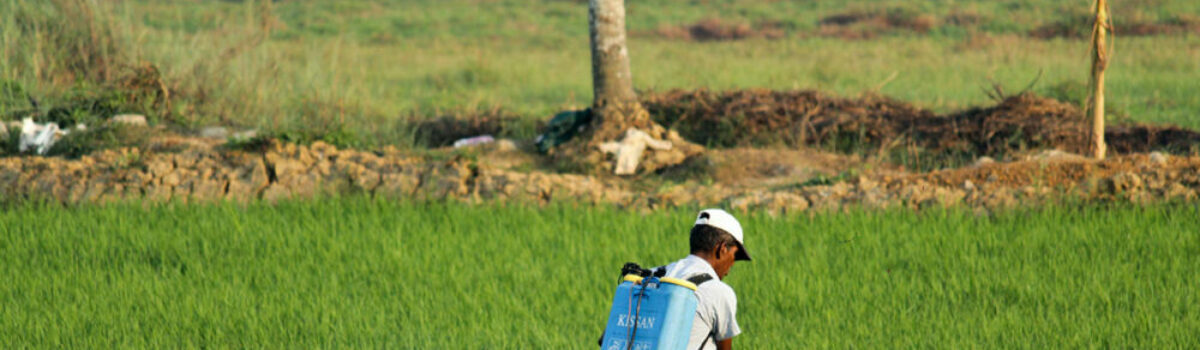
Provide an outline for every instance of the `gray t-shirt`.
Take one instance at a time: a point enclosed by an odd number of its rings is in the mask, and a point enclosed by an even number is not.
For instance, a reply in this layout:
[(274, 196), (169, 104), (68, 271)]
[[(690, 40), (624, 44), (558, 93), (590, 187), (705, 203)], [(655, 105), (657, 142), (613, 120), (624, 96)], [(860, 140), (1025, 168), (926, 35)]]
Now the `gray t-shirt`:
[[(737, 299), (733, 289), (719, 279), (715, 271), (708, 262), (694, 255), (688, 257), (667, 265), (665, 277), (681, 279), (686, 279), (699, 274), (709, 274), (713, 279), (699, 285), (697, 289), (698, 306), (687, 349), (697, 349), (701, 344), (706, 343), (704, 349), (716, 349), (716, 342), (734, 337), (741, 333), (736, 319)], [(714, 339), (705, 341), (710, 334), (714, 335)]]

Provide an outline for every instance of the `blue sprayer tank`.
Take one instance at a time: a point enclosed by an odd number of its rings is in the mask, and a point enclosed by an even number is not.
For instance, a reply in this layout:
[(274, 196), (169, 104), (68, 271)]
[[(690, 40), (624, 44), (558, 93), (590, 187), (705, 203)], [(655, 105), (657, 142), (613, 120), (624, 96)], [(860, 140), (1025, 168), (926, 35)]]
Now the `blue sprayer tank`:
[[(686, 348), (690, 335), (698, 301), (695, 292), (696, 286), (690, 282), (672, 278), (640, 277), (627, 274), (617, 288), (600, 348), (602, 350), (682, 350)], [(631, 334), (633, 345), (630, 347)]]

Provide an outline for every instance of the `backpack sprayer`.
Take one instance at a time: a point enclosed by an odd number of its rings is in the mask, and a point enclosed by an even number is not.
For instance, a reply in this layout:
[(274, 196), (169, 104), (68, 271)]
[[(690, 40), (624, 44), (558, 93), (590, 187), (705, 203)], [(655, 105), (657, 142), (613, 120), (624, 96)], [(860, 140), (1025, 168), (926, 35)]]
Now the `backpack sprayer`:
[(607, 325), (600, 344), (601, 350), (683, 350), (687, 346), (698, 302), (695, 292), (698, 285), (712, 279), (710, 275), (698, 275), (687, 280), (665, 277), (665, 268), (650, 270), (644, 269), (634, 263), (627, 263), (622, 269), (622, 276), (615, 293)]

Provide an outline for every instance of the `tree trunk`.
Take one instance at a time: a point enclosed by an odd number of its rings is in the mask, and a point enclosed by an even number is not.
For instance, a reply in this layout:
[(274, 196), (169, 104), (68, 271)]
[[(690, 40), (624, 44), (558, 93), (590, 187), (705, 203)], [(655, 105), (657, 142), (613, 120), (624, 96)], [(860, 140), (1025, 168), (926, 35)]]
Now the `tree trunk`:
[(594, 100), (589, 112), (592, 119), (583, 132), (577, 136), (578, 140), (564, 145), (554, 151), (553, 156), (564, 168), (593, 172), (610, 172), (620, 175), (631, 175), (636, 167), (638, 172), (645, 173), (679, 164), (687, 159), (703, 152), (703, 147), (691, 143), (652, 121), (649, 114), (640, 104), (634, 91), (628, 50), (626, 46), (625, 11), (624, 0), (589, 0), (589, 20)]
[(629, 55), (626, 43), (625, 11), (624, 0), (589, 0), (589, 24), (592, 59), (592, 67), (594, 100), (592, 105), (593, 125), (597, 127), (597, 136), (606, 139), (616, 137), (628, 127), (644, 128), (649, 126), (649, 116), (639, 104), (633, 85)]
[(1092, 95), (1092, 103), (1091, 110), (1093, 114), (1093, 125), (1091, 138), (1093, 141), (1092, 150), (1095, 158), (1101, 160), (1106, 157), (1106, 146), (1104, 138), (1105, 120), (1104, 74), (1108, 64), (1109, 53), (1108, 38), (1111, 27), (1111, 22), (1109, 16), (1109, 11), (1106, 0), (1097, 0), (1095, 10), (1095, 21), (1092, 33), (1092, 63), (1091, 67)]

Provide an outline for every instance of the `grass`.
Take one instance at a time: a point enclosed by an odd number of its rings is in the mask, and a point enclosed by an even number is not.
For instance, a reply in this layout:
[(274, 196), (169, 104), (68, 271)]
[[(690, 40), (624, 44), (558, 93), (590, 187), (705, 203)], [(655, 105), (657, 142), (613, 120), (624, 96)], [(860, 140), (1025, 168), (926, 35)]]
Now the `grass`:
[[(170, 107), (147, 97), (123, 107), (187, 128), (221, 124), (260, 129), (301, 139), (331, 139), (348, 146), (419, 145), (405, 119), (469, 113), (502, 108), (530, 119), (547, 119), (556, 111), (587, 105), (591, 100), (585, 5), (575, 1), (381, 1), (345, 2), (299, 1), (277, 2), (163, 2), (142, 0), (106, 3), (61, 0), (36, 2), (0, 0), (3, 47), (0, 79), (52, 104), (78, 86), (80, 64), (64, 65), (79, 47), (98, 47), (82, 57), (109, 57), (117, 84), (122, 66), (155, 65), (173, 93)], [(873, 90), (943, 112), (991, 102), (983, 90), (995, 81), (1012, 93), (1036, 81), (1033, 90), (1073, 101), (1085, 98), (1087, 50), (1086, 38), (1042, 40), (1024, 36), (1038, 26), (1074, 18), (1088, 10), (1045, 0), (900, 3), (862, 0), (843, 3), (768, 1), (711, 1), (682, 7), (671, 1), (641, 1), (629, 3), (630, 49), (638, 89), (712, 88), (822, 89), (846, 96)], [(1193, 35), (1125, 37), (1118, 33), (1108, 81), (1110, 118), (1200, 127), (1200, 99), (1195, 98), (1191, 73), (1200, 69), (1200, 37)], [(895, 32), (870, 40), (847, 40), (809, 36), (823, 17), (836, 14), (894, 8), (939, 19), (929, 33)], [(731, 23), (777, 23), (789, 36), (780, 40), (757, 39), (725, 42), (688, 42), (654, 36), (656, 28), (693, 23), (714, 16)], [(1149, 6), (1127, 2), (1114, 4), (1118, 25), (1123, 19), (1154, 22), (1175, 20), (1181, 14), (1200, 12), (1200, 5), (1192, 1), (1168, 0)], [(113, 34), (96, 46), (84, 31), (55, 32), (53, 22), (69, 26), (93, 23)], [(56, 15), (55, 5), (89, 3), (94, 22), (76, 20), (83, 15)], [(0, 97), (0, 112), (29, 108), (24, 98)], [(46, 22), (30, 30), (21, 13), (42, 13)], [(945, 20), (962, 12), (980, 17), (977, 23), (955, 24)], [(531, 138), (536, 130), (526, 130), (514, 136)], [(106, 84), (85, 85), (101, 90)], [(339, 135), (323, 135), (328, 128)]]
[[(542, 208), (425, 203), (394, 203), (357, 197), (280, 204), (152, 205), (133, 204), (68, 208), (24, 204), (0, 212), (0, 301), (0, 347), (91, 348), (321, 348), (344, 347), (438, 348), (591, 348), (601, 331), (619, 266), (627, 260), (660, 265), (682, 256), (691, 211), (675, 210), (646, 214), (599, 207), (560, 205)], [(755, 261), (736, 265), (727, 280), (739, 294), (739, 322), (745, 332), (734, 342), (745, 348), (1194, 348), (1200, 345), (1196, 273), (1200, 265), (1200, 242), (1194, 206), (1164, 205), (1025, 209), (984, 217), (960, 210), (853, 212), (777, 218), (741, 215)]]

